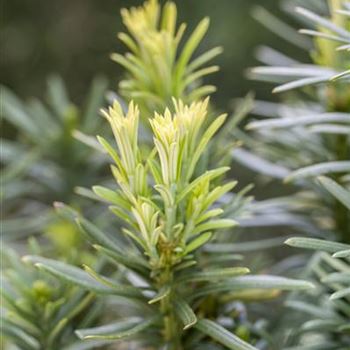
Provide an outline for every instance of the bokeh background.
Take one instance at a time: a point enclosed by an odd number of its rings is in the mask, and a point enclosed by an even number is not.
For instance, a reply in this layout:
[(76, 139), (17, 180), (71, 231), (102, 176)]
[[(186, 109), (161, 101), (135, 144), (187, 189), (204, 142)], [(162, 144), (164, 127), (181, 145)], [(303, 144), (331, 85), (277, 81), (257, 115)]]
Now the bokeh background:
[[(99, 72), (109, 79), (111, 89), (115, 90), (121, 77), (121, 68), (109, 59), (110, 52), (124, 52), (124, 48), (115, 35), (123, 29), (119, 13), (121, 8), (141, 4), (142, 0), (62, 0), (58, 1), (36, 0), (7, 0), (3, 5), (1, 28), (2, 51), (0, 69), (2, 76), (2, 83), (14, 90), (18, 95), (25, 99), (31, 96), (43, 97), (45, 93), (45, 78), (52, 73), (59, 73), (67, 83), (73, 101), (79, 104), (86, 94), (89, 82)], [(228, 109), (231, 99), (242, 96), (250, 90), (255, 90), (260, 98), (273, 98), (264, 84), (255, 83), (246, 79), (244, 73), (247, 68), (256, 64), (254, 53), (258, 45), (265, 43), (283, 50), (288, 53), (291, 49), (274, 34), (263, 28), (251, 15), (253, 7), (258, 4), (280, 17), (287, 19), (277, 5), (277, 0), (178, 0), (179, 19), (188, 23), (188, 34), (202, 17), (209, 15), (211, 19), (211, 26), (201, 49), (221, 45), (226, 50), (216, 61), (221, 67), (221, 71), (209, 78), (210, 82), (218, 86), (218, 92), (213, 96), (218, 107)], [(291, 52), (295, 58), (299, 52)]]

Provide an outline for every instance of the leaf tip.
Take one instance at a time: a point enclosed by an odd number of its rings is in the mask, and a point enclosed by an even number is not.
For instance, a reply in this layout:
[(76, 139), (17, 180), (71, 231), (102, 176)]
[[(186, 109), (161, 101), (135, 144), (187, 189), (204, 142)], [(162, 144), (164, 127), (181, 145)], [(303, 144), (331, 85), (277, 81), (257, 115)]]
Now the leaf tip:
[(31, 260), (30, 256), (26, 255), (27, 256), (23, 256), (21, 259), (22, 262), (27, 263), (31, 262)]
[(254, 122), (250, 122), (252, 123), (248, 123), (245, 127), (246, 130), (253, 130), (254, 128)]
[(183, 330), (187, 330), (192, 327), (197, 323), (197, 318), (196, 320), (188, 324), (183, 327)]
[(312, 282), (306, 281), (305, 284), (305, 289), (315, 289), (316, 287)]
[(334, 293), (328, 298), (332, 301), (339, 299), (340, 299), (340, 296), (336, 293)]
[(284, 241), (284, 244), (289, 246), (294, 247), (295, 245), (295, 238), (288, 238), (288, 239)]
[(288, 184), (291, 182), (292, 182), (293, 178), (293, 175), (291, 174), (287, 176), (283, 179), (283, 183)]
[(56, 209), (60, 209), (64, 207), (64, 203), (63, 202), (55, 201), (53, 203), (53, 207)]
[(76, 330), (74, 332), (78, 338), (82, 340), (86, 339), (85, 336), (80, 332), (82, 331)]

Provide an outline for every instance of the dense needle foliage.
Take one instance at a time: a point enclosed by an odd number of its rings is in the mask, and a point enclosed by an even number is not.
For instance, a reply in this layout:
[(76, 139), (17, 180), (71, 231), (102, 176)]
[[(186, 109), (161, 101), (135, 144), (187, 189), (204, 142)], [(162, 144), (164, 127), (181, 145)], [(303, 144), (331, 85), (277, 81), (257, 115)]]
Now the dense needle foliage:
[[(11, 350), (157, 349), (178, 350), (206, 349), (211, 350), (348, 350), (350, 345), (350, 58), (350, 3), (340, 0), (300, 2), (296, 0), (282, 1), (283, 8), (303, 27), (299, 32), (260, 7), (253, 11), (254, 17), (266, 27), (310, 54), (310, 62), (302, 63), (270, 47), (260, 47), (256, 57), (265, 65), (248, 70), (249, 78), (277, 84), (273, 91), (281, 94), (279, 102), (254, 101), (251, 94), (240, 101), (232, 115), (218, 113), (209, 96), (216, 88), (203, 82), (203, 78), (219, 69), (206, 64), (223, 51), (218, 47), (196, 56), (196, 52), (210, 25), (206, 17), (189, 33), (185, 32), (186, 24), (178, 24), (176, 3), (148, 0), (143, 5), (122, 10), (120, 15), (127, 31), (117, 34), (128, 50), (125, 54), (115, 53), (110, 57), (126, 70), (118, 91), (106, 94), (107, 82), (100, 78), (94, 79), (86, 109), (78, 109), (69, 101), (62, 79), (53, 76), (48, 83), (48, 106), (38, 101), (22, 102), (7, 87), (2, 87), (2, 116), (14, 128), (18, 138), (2, 140), (2, 243), (1, 312), (2, 349)], [(240, 188), (241, 166), (253, 171), (261, 201), (248, 196), (251, 186)], [(264, 192), (265, 183), (275, 184), (275, 198)], [(49, 208), (54, 200), (55, 213)]]

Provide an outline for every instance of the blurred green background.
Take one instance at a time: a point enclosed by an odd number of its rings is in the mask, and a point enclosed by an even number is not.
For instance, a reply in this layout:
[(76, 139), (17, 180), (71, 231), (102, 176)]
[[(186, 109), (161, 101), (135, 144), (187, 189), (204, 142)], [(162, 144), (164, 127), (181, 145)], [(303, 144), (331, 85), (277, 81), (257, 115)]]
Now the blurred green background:
[[(43, 97), (45, 93), (45, 78), (52, 73), (59, 73), (66, 81), (73, 100), (79, 104), (87, 92), (87, 87), (93, 76), (100, 72), (110, 80), (110, 88), (115, 90), (121, 77), (121, 68), (109, 59), (110, 52), (124, 52), (124, 48), (115, 35), (123, 29), (119, 13), (121, 8), (140, 4), (144, 1), (96, 0), (62, 0), (58, 1), (36, 0), (7, 0), (3, 6), (1, 26), (3, 54), (1, 56), (2, 83), (10, 87), (22, 98), (33, 96)], [(288, 51), (293, 49), (286, 47), (284, 42), (263, 27), (252, 18), (251, 12), (253, 7), (258, 4), (278, 15), (284, 15), (279, 11), (276, 0), (259, 1), (255, 0), (178, 0), (179, 19), (188, 23), (187, 33), (205, 16), (209, 15), (211, 19), (211, 28), (200, 50), (219, 45), (225, 48), (224, 54), (214, 62), (221, 66), (221, 71), (208, 79), (219, 88), (214, 98), (216, 103), (220, 108), (227, 109), (232, 98), (244, 96), (249, 90), (255, 90), (260, 98), (272, 98), (265, 84), (252, 83), (245, 78), (244, 73), (247, 67), (257, 64), (254, 54), (256, 47), (263, 43)]]

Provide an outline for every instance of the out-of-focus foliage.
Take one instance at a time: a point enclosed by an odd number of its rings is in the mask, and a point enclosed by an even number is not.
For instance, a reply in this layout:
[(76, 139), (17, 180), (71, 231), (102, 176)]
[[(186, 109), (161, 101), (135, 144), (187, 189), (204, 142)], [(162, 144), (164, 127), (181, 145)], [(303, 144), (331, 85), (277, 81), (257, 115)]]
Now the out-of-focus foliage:
[[(269, 48), (263, 48), (259, 53), (259, 58), (268, 66), (253, 68), (249, 73), (251, 77), (265, 81), (280, 84), (273, 92), (285, 93), (280, 103), (257, 101), (253, 111), (255, 115), (264, 118), (249, 122), (247, 128), (254, 131), (250, 134), (239, 131), (235, 134), (243, 140), (244, 146), (233, 153), (233, 157), (240, 163), (262, 174), (294, 185), (289, 196), (274, 199), (275, 205), (280, 205), (280, 213), (286, 216), (297, 214), (307, 224), (303, 229), (304, 233), (319, 237), (326, 237), (344, 242), (341, 244), (307, 238), (298, 238), (287, 240), (287, 244), (335, 253), (341, 247), (346, 249), (350, 234), (349, 198), (350, 152), (350, 92), (347, 72), (350, 60), (347, 44), (350, 37), (349, 3), (345, 1), (331, 0), (327, 2), (301, 4), (309, 8), (297, 7), (295, 12), (296, 1), (286, 1), (303, 26), (310, 25), (312, 29), (302, 29), (299, 34), (313, 36), (314, 48), (311, 52), (312, 64), (305, 64)], [(286, 304), (297, 310), (295, 319), (281, 316), (276, 331), (275, 347), (284, 344), (292, 349), (345, 349), (350, 345), (346, 329), (349, 319), (347, 300), (347, 291), (348, 285), (345, 279), (338, 283), (327, 280), (328, 274), (348, 271), (348, 256), (336, 254), (336, 260), (324, 253), (317, 253), (311, 259), (303, 276), (318, 280), (317, 287), (306, 297), (297, 294), (292, 296)], [(307, 44), (281, 22), (278, 22), (279, 34), (301, 46)], [(266, 26), (271, 26), (270, 14), (260, 9), (255, 12)], [(305, 321), (303, 310), (319, 320)], [(295, 267), (302, 270), (301, 260)], [(298, 222), (294, 220), (293, 225), (298, 229)]]
[[(345, 186), (349, 180), (347, 174), (350, 168), (349, 130), (350, 126), (350, 91), (346, 78), (334, 80), (334, 76), (346, 69), (349, 63), (348, 52), (336, 50), (337, 44), (325, 45), (324, 41), (328, 42), (329, 38), (317, 37), (315, 61), (313, 65), (299, 63), (283, 55), (271, 51), (265, 61), (270, 66), (254, 68), (251, 73), (254, 77), (275, 82), (289, 80), (286, 84), (280, 85), (276, 90), (280, 92), (305, 86), (304, 90), (299, 92), (291, 91), (281, 103), (257, 102), (253, 112), (258, 116), (266, 117), (261, 120), (252, 121), (248, 125), (248, 129), (253, 130), (254, 134), (237, 133), (246, 146), (233, 153), (233, 157), (241, 163), (265, 175), (278, 179), (283, 179), (287, 182), (296, 184), (299, 191), (294, 197), (290, 196), (288, 211), (307, 212), (308, 220), (316, 222), (318, 228), (315, 233), (321, 234), (320, 228), (324, 233), (331, 230), (340, 236), (345, 242), (348, 238), (350, 220), (347, 212), (314, 183), (313, 178), (319, 175), (331, 174)], [(302, 19), (306, 16), (307, 22), (321, 24), (320, 31), (324, 22), (327, 29), (340, 16), (345, 19), (338, 26), (335, 22), (333, 30), (346, 34), (349, 21), (343, 13), (338, 13), (341, 7), (333, 9), (334, 13), (330, 20), (322, 19), (309, 10), (298, 8), (297, 12)], [(328, 71), (327, 78), (322, 72)], [(318, 80), (318, 84), (310, 87)]]
[(89, 95), (84, 108), (79, 109), (70, 101), (64, 84), (61, 78), (54, 76), (48, 80), (47, 104), (33, 98), (27, 102), (23, 102), (7, 87), (1, 86), (1, 117), (16, 128), (18, 134), (16, 141), (4, 137), (1, 141), (1, 162), (3, 167), (1, 181), (2, 223), (2, 235), (9, 239), (40, 231), (50, 220), (50, 208), (54, 200), (64, 200), (72, 203), (76, 202), (74, 195), (74, 187), (78, 185), (90, 185), (102, 176), (101, 165), (105, 163), (105, 159), (100, 152), (93, 151), (76, 138), (89, 142), (87, 135), (102, 132), (101, 119), (98, 114), (98, 110), (103, 104), (107, 83), (105, 79), (100, 77), (95, 79), (92, 84)]
[[(310, 346), (321, 349), (325, 348), (330, 349), (347, 349), (350, 345), (350, 338), (348, 333), (350, 321), (349, 302), (348, 297), (350, 294), (350, 265), (349, 261), (350, 253), (350, 245), (328, 241), (309, 238), (304, 238), (298, 237), (287, 240), (286, 244), (295, 247), (311, 249), (320, 252), (315, 254), (310, 262), (308, 269), (316, 287), (313, 292), (302, 299), (292, 299), (287, 302), (288, 306), (300, 313), (305, 313), (307, 318), (301, 326), (294, 328), (291, 338), (298, 339), (299, 345), (287, 348), (297, 350), (301, 346), (305, 347)], [(346, 194), (349, 202), (350, 196), (350, 190)]]
[(48, 274), (22, 262), (20, 257), (10, 249), (3, 247), (2, 252), (2, 262), (1, 299), (2, 303), (1, 318), (1, 333), (5, 340), (5, 344), (9, 343), (17, 346), (16, 349), (35, 350), (64, 350), (95, 349), (99, 346), (106, 342), (97, 341), (89, 344), (84, 344), (76, 338), (74, 332), (76, 328), (94, 326), (101, 314), (100, 310), (102, 306), (96, 299), (93, 293), (81, 291), (76, 287), (53, 278)]

